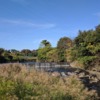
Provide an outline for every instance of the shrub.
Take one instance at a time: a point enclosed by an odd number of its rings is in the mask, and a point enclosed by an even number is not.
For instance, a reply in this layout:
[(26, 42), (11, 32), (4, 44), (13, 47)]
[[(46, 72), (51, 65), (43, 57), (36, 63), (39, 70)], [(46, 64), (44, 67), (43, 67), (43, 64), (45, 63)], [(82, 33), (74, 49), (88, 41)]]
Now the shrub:
[(83, 82), (77, 81), (77, 77), (67, 77), (60, 79), (59, 78), (55, 76), (50, 76), (49, 74), (42, 72), (44, 71), (38, 72), (37, 70), (33, 69), (31, 69), (29, 73), (27, 70), (24, 66), (17, 64), (11, 65), (13, 64), (8, 64), (10, 65), (0, 65), (0, 99), (3, 100), (99, 100), (99, 98), (96, 92), (92, 90), (93, 91), (88, 91), (88, 89), (81, 83)]

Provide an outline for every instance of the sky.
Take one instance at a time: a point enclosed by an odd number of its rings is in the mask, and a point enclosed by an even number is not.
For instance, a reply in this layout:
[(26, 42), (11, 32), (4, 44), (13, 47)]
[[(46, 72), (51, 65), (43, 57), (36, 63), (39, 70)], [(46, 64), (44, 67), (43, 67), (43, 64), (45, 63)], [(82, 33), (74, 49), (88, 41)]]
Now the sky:
[(0, 48), (3, 48), (7, 50), (11, 49), (15, 49), (20, 51), (23, 49), (29, 49), (31, 50), (36, 49), (34, 50), (38, 49), (40, 44), (42, 40), (46, 40), (50, 42), (52, 46), (52, 47), (56, 47), (58, 42), (60, 38), (64, 37), (68, 37), (72, 39), (73, 39), (78, 36), (78, 31), (81, 30), (81, 31), (88, 30), (92, 29), (95, 30), (95, 26), (99, 25), (100, 15), (100, 0), (0, 0)]

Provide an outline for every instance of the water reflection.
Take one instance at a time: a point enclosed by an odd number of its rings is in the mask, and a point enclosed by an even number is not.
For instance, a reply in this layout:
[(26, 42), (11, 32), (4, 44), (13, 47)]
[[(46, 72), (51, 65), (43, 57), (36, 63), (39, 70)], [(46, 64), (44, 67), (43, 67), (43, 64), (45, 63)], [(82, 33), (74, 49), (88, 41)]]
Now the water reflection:
[(48, 73), (52, 71), (50, 70), (54, 71), (59, 72), (71, 71), (70, 72), (72, 71), (66, 68), (71, 68), (69, 64), (70, 63), (64, 63), (66, 62), (62, 63), (51, 63), (37, 62), (29, 62), (27, 63), (22, 63), (20, 64), (26, 65), (28, 70), (30, 70), (31, 67), (36, 68), (38, 71), (45, 70), (45, 72), (49, 72)]
[[(71, 68), (69, 63), (67, 62), (57, 62), (59, 63), (53, 62), (51, 63), (47, 62), (23, 62), (21, 63), (17, 63), (20, 64), (25, 65), (28, 71), (30, 71), (31, 68), (35, 68), (39, 71), (44, 70), (44, 71), (49, 73), (50, 72), (52, 71), (53, 73), (55, 71), (60, 73), (63, 72), (67, 72), (65, 71), (70, 72), (72, 72), (74, 69)], [(4, 63), (1, 65), (10, 64), (8, 63)], [(10, 63), (13, 64), (15, 63)]]

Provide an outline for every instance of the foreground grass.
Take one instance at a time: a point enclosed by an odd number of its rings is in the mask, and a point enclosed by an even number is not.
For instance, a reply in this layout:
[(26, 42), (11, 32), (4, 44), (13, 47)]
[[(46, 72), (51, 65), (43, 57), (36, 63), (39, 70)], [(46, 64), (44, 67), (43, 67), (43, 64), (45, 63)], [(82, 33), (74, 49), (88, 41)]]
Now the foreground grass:
[(76, 77), (72, 77), (61, 79), (60, 79), (57, 77), (50, 76), (50, 75), (41, 71), (41, 73), (39, 73), (34, 69), (33, 69), (29, 72), (27, 72), (27, 70), (24, 66), (17, 64), (11, 65), (13, 64), (9, 64), (7, 65), (0, 65), (0, 100), (98, 100), (99, 98), (96, 92), (94, 91), (88, 91), (80, 81), (77, 81)]

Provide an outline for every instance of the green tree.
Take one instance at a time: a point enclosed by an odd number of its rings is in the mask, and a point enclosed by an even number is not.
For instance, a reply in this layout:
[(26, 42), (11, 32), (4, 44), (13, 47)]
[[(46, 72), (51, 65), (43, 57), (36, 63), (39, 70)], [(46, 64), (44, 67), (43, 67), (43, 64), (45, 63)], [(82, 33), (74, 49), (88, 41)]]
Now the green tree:
[(33, 53), (29, 53), (28, 56), (33, 56)]
[(58, 52), (56, 51), (58, 51), (56, 47), (53, 47), (52, 50), (48, 51), (46, 54), (47, 59), (45, 60), (48, 62), (57, 62), (58, 58)]
[(96, 28), (96, 38), (95, 36), (96, 42), (100, 42), (100, 23)]
[(47, 52), (48, 52), (52, 49), (48, 47), (43, 47), (45, 48), (38, 49), (38, 60), (44, 62), (46, 61), (47, 55), (46, 56)]
[(58, 60), (61, 61), (66, 61), (65, 55), (66, 51), (66, 49), (68, 49), (73, 46), (72, 40), (71, 39), (67, 37), (62, 37), (64, 38), (60, 38), (60, 40), (59, 40), (57, 45), (58, 53)]
[(3, 54), (4, 58), (8, 61), (9, 59), (11, 61), (13, 57), (7, 52), (4, 52)]
[(4, 51), (4, 49), (2, 48), (0, 48), (0, 56)]
[(24, 54), (20, 52), (17, 51), (15, 54), (17, 56), (24, 56)]
[(40, 44), (39, 48), (47, 47), (51, 47), (51, 46), (50, 42), (46, 40), (42, 40), (41, 44)]
[(45, 62), (47, 57), (46, 56), (47, 52), (51, 50), (52, 49), (51, 46), (50, 42), (46, 40), (43, 40), (40, 45), (38, 51), (38, 60)]
[(16, 53), (18, 51), (14, 49), (11, 49), (12, 54), (13, 53)]
[(90, 68), (91, 66), (91, 69), (93, 65), (94, 66), (93, 64), (99, 63), (95, 61), (99, 61), (100, 59), (99, 55), (100, 57), (100, 25), (97, 26), (95, 31), (91, 30), (85, 31), (81, 32), (83, 31), (79, 31), (79, 35), (74, 39), (74, 42), (76, 46), (75, 48), (76, 50), (76, 58), (77, 58), (79, 62), (83, 63), (85, 66), (85, 68)]
[(22, 51), (21, 49), (21, 53), (22, 53), (26, 56), (28, 56), (30, 52), (31, 53), (32, 53), (31, 50), (27, 49), (23, 49)]
[(32, 51), (34, 57), (37, 57), (38, 55), (38, 49), (34, 51)]

